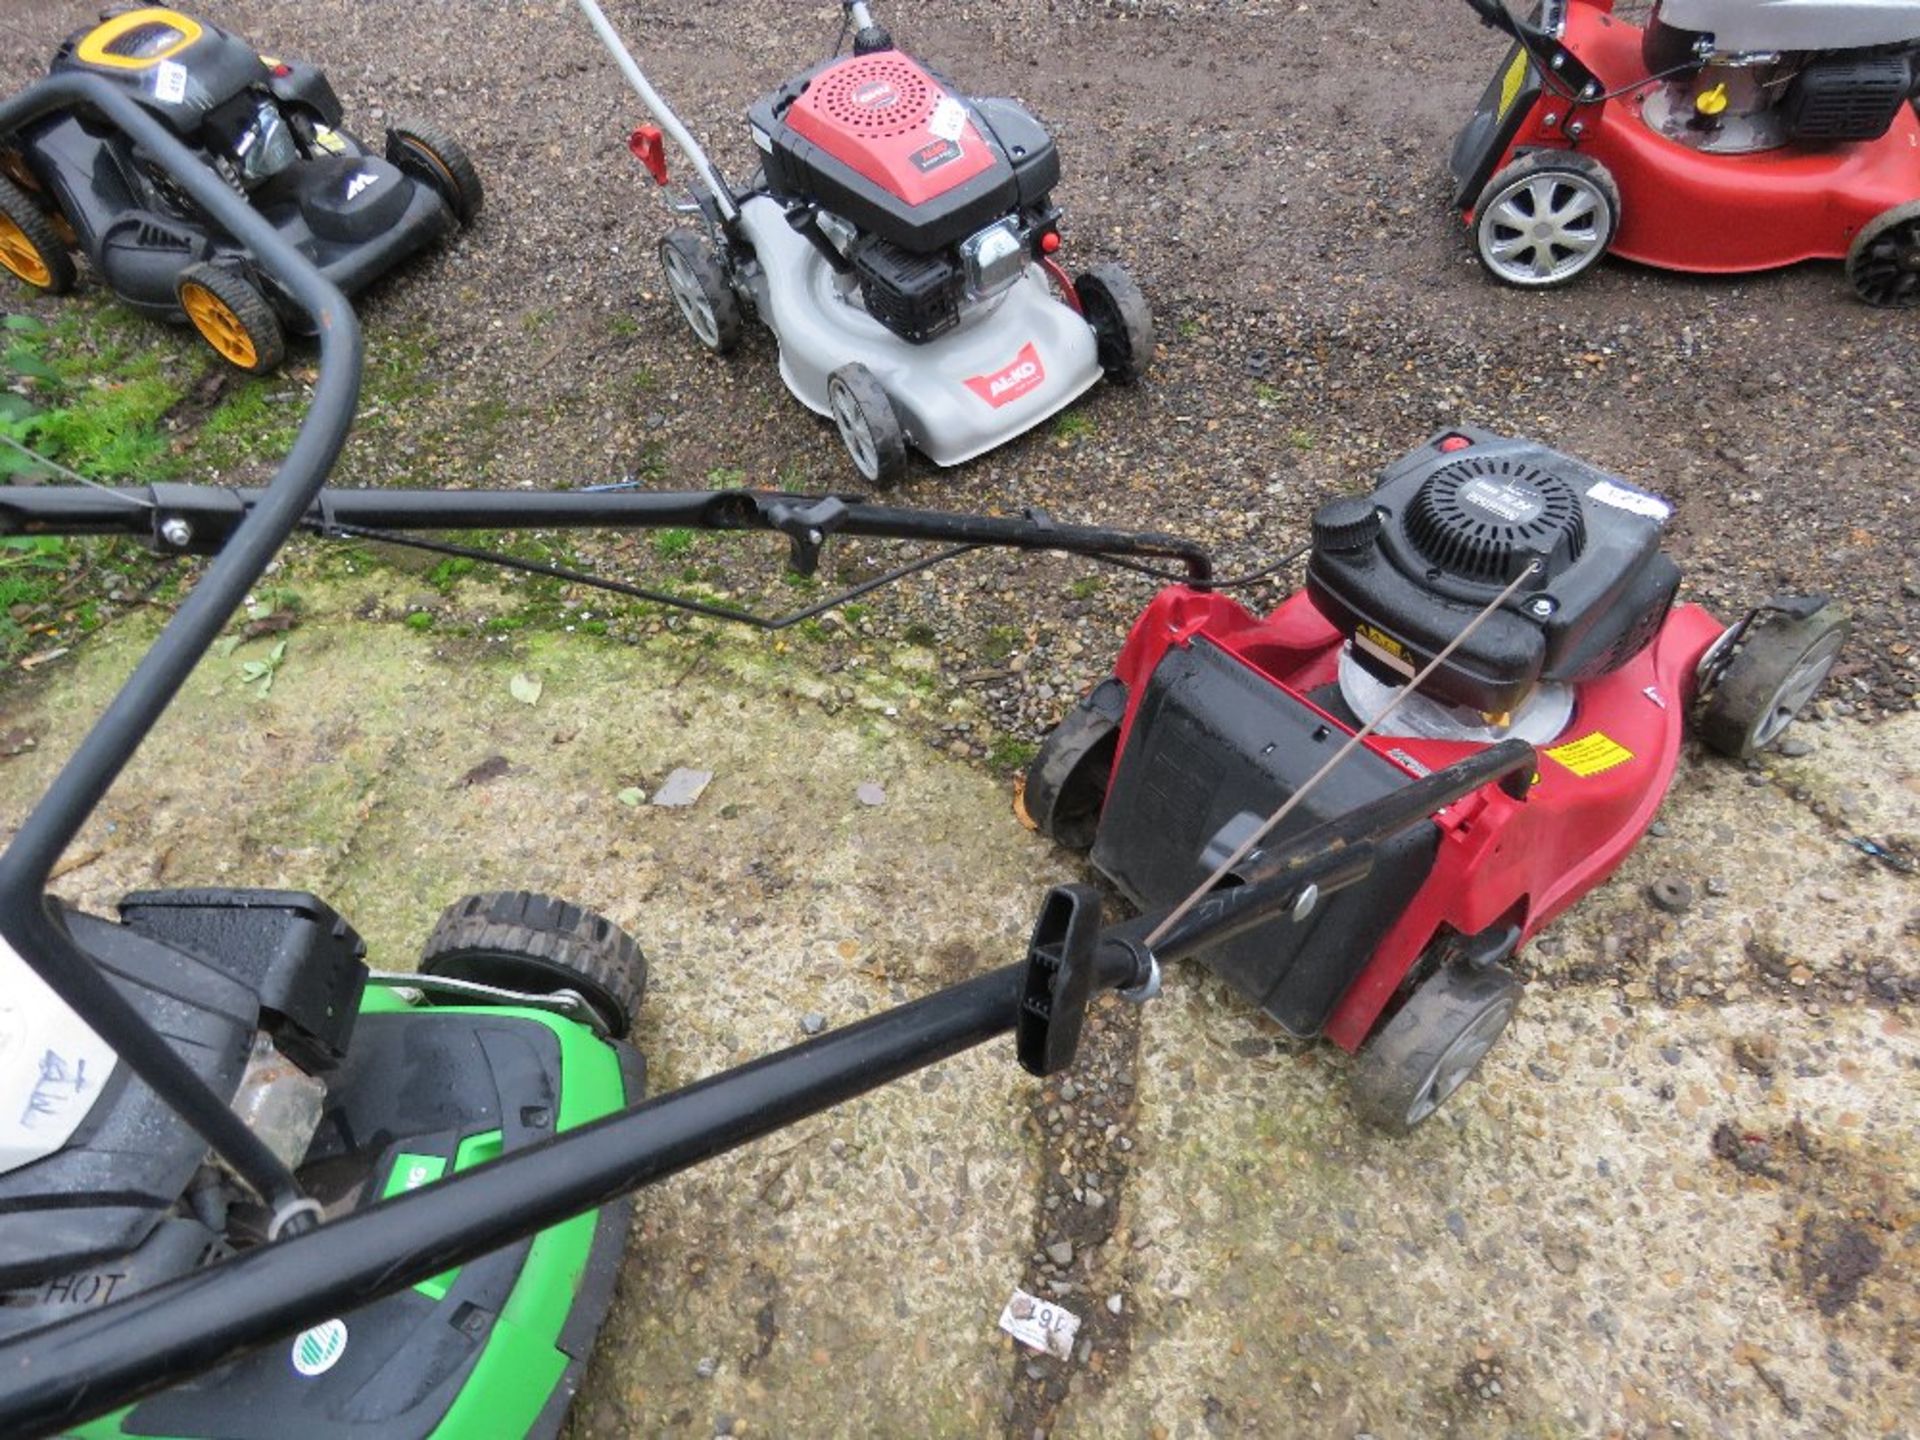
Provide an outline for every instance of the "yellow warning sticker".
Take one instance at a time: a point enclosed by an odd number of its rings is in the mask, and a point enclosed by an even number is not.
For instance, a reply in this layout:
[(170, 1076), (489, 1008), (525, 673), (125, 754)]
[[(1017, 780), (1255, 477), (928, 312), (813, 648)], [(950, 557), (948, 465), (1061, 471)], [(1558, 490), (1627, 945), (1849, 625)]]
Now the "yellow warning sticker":
[(1391, 668), (1410, 677), (1415, 673), (1405, 646), (1393, 637), (1371, 624), (1362, 623), (1356, 627), (1355, 644), (1386, 664)]
[(1544, 753), (1578, 776), (1584, 778), (1599, 774), (1633, 760), (1633, 753), (1603, 733), (1597, 731), (1562, 746), (1548, 749)]
[(1502, 79), (1500, 100), (1496, 114), (1497, 120), (1504, 120), (1519, 94), (1529, 69), (1530, 62), (1527, 52), (1523, 48), (1516, 51)]

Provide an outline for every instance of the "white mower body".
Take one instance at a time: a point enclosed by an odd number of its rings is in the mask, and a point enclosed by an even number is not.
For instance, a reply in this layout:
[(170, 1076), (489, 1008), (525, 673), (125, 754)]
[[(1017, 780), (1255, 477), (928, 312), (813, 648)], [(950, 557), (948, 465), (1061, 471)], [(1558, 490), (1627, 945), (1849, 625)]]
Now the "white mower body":
[(1657, 15), (1668, 26), (1710, 34), (1720, 52), (1810, 51), (1848, 50), (1902, 44), (1920, 38), (1920, 0), (1663, 0)]
[(1081, 316), (1056, 298), (1036, 268), (999, 296), (970, 310), (953, 330), (922, 344), (907, 343), (870, 315), (816, 249), (790, 225), (778, 203), (755, 195), (741, 205), (740, 223), (750, 239), (759, 270), (751, 276), (752, 302), (778, 341), (782, 379), (797, 398), (817, 414), (830, 415), (828, 380), (834, 371), (851, 363), (863, 364), (883, 387), (911, 444), (941, 467), (961, 464), (1014, 438), (1073, 402), (1102, 378), (1094, 333)]

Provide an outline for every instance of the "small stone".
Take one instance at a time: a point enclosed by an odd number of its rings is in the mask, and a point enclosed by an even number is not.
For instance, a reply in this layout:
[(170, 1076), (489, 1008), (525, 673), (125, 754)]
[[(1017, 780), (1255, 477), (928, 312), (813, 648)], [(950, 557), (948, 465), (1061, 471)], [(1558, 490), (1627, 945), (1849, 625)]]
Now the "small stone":
[(1079, 1097), (1079, 1087), (1070, 1076), (1062, 1082), (1059, 1089), (1059, 1097), (1061, 1101), (1071, 1103)]
[(696, 804), (714, 777), (713, 772), (683, 768), (673, 770), (652, 798), (651, 805), (662, 808), (689, 808)]
[(827, 1022), (826, 1017), (814, 1011), (803, 1016), (800, 1023), (803, 1030), (807, 1035), (817, 1035), (826, 1029)]
[(1107, 1200), (1100, 1191), (1088, 1187), (1084, 1193), (1084, 1203), (1087, 1208), (1096, 1210), (1104, 1208)]
[(1456, 1240), (1465, 1243), (1467, 1236), (1467, 1226), (1463, 1213), (1457, 1209), (1451, 1209), (1446, 1213), (1445, 1220), (1446, 1227)]
[(1075, 1252), (1071, 1242), (1063, 1240), (1051, 1244), (1046, 1247), (1046, 1255), (1053, 1264), (1063, 1268), (1072, 1264)]
[(1106, 1307), (1110, 1314), (1117, 1316), (1123, 1314), (1124, 1304), (1124, 1296), (1120, 1293), (1114, 1293), (1107, 1298)]
[(695, 1369), (697, 1377), (704, 1380), (713, 1378), (718, 1369), (718, 1360), (714, 1357), (708, 1356), (700, 1359), (697, 1363)]
[(872, 808), (876, 808), (885, 805), (888, 797), (884, 787), (875, 782), (866, 782), (859, 785), (856, 790), (856, 797), (860, 804)]
[(1802, 758), (1813, 753), (1816, 746), (1803, 738), (1796, 736), (1790, 736), (1780, 741), (1776, 748), (1779, 754), (1785, 758)]
[(1667, 913), (1678, 914), (1689, 910), (1693, 903), (1693, 893), (1691, 885), (1684, 880), (1668, 877), (1664, 877), (1651, 883), (1647, 888), (1647, 896), (1654, 907)]

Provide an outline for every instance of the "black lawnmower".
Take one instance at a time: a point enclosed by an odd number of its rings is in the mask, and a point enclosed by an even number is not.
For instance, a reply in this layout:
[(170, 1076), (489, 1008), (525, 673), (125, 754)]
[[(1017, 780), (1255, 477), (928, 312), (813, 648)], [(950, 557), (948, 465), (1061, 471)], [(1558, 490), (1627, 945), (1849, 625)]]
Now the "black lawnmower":
[[(459, 144), (431, 124), (410, 121), (389, 127), (381, 156), (343, 128), (343, 107), (321, 69), (262, 55), (237, 35), (171, 9), (148, 7), (122, 11), (67, 39), (51, 61), (51, 74), (96, 76), (161, 120), (211, 171), (348, 296), (359, 292), (409, 257), (476, 219), (484, 196), (475, 168)], [(303, 311), (263, 271), (252, 251), (194, 200), (154, 157), (88, 105), (78, 103), (0, 136), (0, 266), (43, 292), (66, 294), (77, 281), (76, 250), (124, 303), (146, 315), (192, 326), (227, 362), (253, 375), (272, 371), (285, 357), (287, 332), (305, 327)]]

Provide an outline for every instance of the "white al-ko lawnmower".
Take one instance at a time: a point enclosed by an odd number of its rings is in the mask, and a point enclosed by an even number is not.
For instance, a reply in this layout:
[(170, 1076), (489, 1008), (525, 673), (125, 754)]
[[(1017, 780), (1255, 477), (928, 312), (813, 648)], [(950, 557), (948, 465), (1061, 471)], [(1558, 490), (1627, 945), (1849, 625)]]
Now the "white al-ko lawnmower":
[(749, 306), (777, 337), (783, 381), (804, 405), (834, 422), (859, 473), (874, 485), (891, 486), (904, 474), (909, 446), (943, 467), (961, 464), (1018, 436), (1071, 403), (1101, 378), (1132, 382), (1148, 368), (1155, 347), (1150, 309), (1133, 279), (1117, 264), (1101, 263), (1072, 278), (1059, 261), (1061, 212), (1050, 199), (1061, 169), (1052, 136), (1012, 99), (963, 97), (895, 46), (864, 3), (845, 3), (842, 33), (854, 32), (853, 51), (813, 66), (750, 106), (749, 127), (760, 165), (747, 189), (735, 189), (648, 80), (595, 0), (577, 1), (655, 121), (634, 130), (627, 144), (660, 187), (668, 186), (667, 140), (685, 155), (693, 173), (684, 199), (668, 199), (673, 211), (703, 224), (669, 231), (658, 247), (669, 291), (697, 340), (716, 354), (736, 348)]

